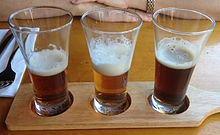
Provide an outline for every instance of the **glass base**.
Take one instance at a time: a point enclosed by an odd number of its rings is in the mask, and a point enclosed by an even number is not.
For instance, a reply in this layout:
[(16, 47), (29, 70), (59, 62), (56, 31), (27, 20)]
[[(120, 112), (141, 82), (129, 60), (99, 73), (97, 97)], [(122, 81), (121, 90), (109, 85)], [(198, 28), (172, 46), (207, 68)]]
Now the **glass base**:
[(32, 104), (32, 110), (36, 113), (41, 116), (52, 116), (57, 115), (67, 110), (71, 105), (73, 101), (73, 96), (68, 92), (64, 98), (56, 100), (50, 101), (45, 101), (37, 100), (35, 97)]
[(184, 112), (186, 109), (187, 111), (188, 105), (189, 107), (189, 101), (187, 97), (187, 95), (181, 104), (179, 105), (173, 105), (162, 102), (158, 99), (152, 94), (149, 98), (149, 102), (152, 108), (161, 113), (170, 114), (178, 114)]
[(129, 107), (131, 103), (131, 100), (129, 95), (127, 93), (127, 96), (126, 101), (123, 102), (116, 105), (111, 105), (101, 104), (96, 98), (96, 97), (94, 98), (93, 103), (93, 107), (95, 110), (95, 111), (104, 115), (109, 115), (107, 116), (115, 115), (119, 114), (127, 110)]

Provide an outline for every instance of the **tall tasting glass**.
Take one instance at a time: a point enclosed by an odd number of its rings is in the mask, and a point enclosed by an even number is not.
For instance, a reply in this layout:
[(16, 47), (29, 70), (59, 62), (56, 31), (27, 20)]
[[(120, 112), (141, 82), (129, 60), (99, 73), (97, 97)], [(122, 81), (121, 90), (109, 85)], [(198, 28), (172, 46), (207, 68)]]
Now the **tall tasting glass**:
[(67, 89), (67, 81), (65, 69), (66, 70), (68, 63), (69, 40), (71, 27), (73, 19), (73, 17), (71, 13), (63, 9), (54, 7), (32, 7), (30, 8), (23, 9), (11, 14), (9, 18), (8, 22), (13, 33), (24, 57), (34, 89), (34, 106), (35, 110), (38, 115), (46, 116), (50, 116), (58, 114), (63, 112), (68, 109), (72, 102)]
[(98, 112), (105, 115), (115, 115), (123, 112), (130, 106), (126, 89), (129, 69), (131, 64), (136, 42), (138, 36), (139, 30), (142, 24), (142, 19), (135, 13), (129, 11), (117, 9), (96, 9), (98, 10), (89, 11), (84, 14), (81, 19), (81, 23), (83, 27), (85, 34), (93, 68), (95, 88), (95, 95), (93, 105), (94, 109)]
[(163, 113), (173, 114), (182, 112), (184, 108), (186, 96), (185, 95), (192, 74), (198, 59), (200, 53), (207, 41), (215, 26), (215, 21), (210, 17), (202, 13), (195, 11), (186, 9), (168, 8), (163, 8), (165, 9), (160, 9), (153, 14), (153, 20), (155, 41), (155, 45), (156, 65), (154, 91), (150, 102), (151, 106), (156, 110)]

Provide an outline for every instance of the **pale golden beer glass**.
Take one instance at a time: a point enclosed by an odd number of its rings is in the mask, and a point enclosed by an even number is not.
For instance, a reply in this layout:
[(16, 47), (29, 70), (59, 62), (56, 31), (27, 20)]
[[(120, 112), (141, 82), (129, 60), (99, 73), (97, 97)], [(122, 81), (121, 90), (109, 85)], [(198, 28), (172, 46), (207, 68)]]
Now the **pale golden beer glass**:
[(51, 116), (59, 114), (63, 112), (69, 108), (72, 103), (72, 99), (68, 91), (66, 74), (65, 70), (66, 70), (68, 64), (69, 42), (70, 33), (73, 17), (70, 12), (60, 8), (54, 7), (33, 7), (29, 8), (23, 9), (11, 14), (9, 18), (9, 24), (25, 60), (33, 86), (34, 90), (34, 97), (33, 101), (32, 108), (38, 115), (45, 116)]
[(92, 63), (94, 76), (95, 90), (95, 95), (93, 103), (93, 106), (96, 111), (102, 114), (109, 115), (113, 115), (121, 113), (125, 111), (129, 106), (128, 95), (126, 89), (128, 77), (128, 73), (130, 69), (130, 67), (139, 30), (142, 24), (142, 19), (136, 13), (125, 10), (117, 9), (111, 9), (100, 9), (89, 11), (84, 14), (81, 19), (81, 23), (83, 27), (86, 38), (89, 51)]

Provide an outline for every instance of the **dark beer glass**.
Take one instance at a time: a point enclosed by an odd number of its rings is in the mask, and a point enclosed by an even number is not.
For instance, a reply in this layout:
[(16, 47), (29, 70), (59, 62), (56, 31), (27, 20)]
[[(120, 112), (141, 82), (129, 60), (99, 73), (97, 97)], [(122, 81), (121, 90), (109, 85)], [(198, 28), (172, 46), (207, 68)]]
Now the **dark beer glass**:
[(128, 74), (130, 67), (137, 38), (140, 28), (142, 24), (142, 19), (136, 13), (125, 10), (115, 9), (108, 9), (99, 9), (86, 12), (82, 17), (81, 21), (86, 37), (93, 68), (94, 77), (95, 93), (93, 104), (94, 109), (98, 112), (105, 115), (115, 115), (124, 112), (128, 108), (130, 104), (126, 88), (127, 86)]
[(158, 111), (162, 113), (174, 114), (182, 112), (183, 107), (186, 106), (185, 103), (186, 94), (190, 79), (198, 59), (200, 53), (203, 47), (206, 43), (215, 26), (215, 21), (209, 16), (199, 12), (193, 10), (173, 8), (163, 8), (165, 9), (160, 9), (153, 14), (153, 19), (155, 42), (155, 78), (154, 91), (151, 97), (150, 103), (153, 108)]
[(67, 83), (66, 73), (65, 71), (67, 67), (68, 63), (69, 39), (70, 35), (70, 31), (73, 19), (73, 17), (70, 12), (60, 8), (52, 7), (46, 7), (34, 7), (23, 9), (11, 14), (9, 18), (9, 24), (12, 31), (21, 50), (25, 60), (33, 86), (34, 92), (34, 97), (33, 104), (35, 112), (39, 115), (44, 116), (51, 116), (59, 114), (63, 112), (69, 108), (72, 102), (72, 100), (68, 92)]

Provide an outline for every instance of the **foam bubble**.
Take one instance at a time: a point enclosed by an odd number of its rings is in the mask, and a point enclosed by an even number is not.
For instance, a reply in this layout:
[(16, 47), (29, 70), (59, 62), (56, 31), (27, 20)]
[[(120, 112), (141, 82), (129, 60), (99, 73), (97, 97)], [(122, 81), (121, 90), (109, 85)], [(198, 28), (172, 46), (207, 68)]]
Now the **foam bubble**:
[(106, 39), (105, 40), (101, 38), (96, 39), (92, 39), (90, 43), (90, 53), (92, 61), (93, 67), (96, 71), (104, 75), (109, 76), (117, 76), (122, 74), (128, 71), (130, 68), (132, 52), (131, 43), (123, 36), (121, 36), (119, 41), (119, 39), (114, 40)]
[(186, 69), (191, 67), (195, 65), (198, 57), (198, 49), (192, 44), (188, 41), (183, 39), (179, 39), (179, 38), (174, 37), (172, 38), (165, 38), (161, 40), (158, 44), (158, 47), (156, 53), (156, 57), (159, 62), (171, 68), (178, 69)]
[(65, 52), (61, 49), (58, 50), (55, 48), (51, 49), (46, 49), (36, 52), (32, 52), (34, 53), (30, 56), (29, 63), (28, 67), (30, 71), (31, 72), (37, 75), (44, 76), (51, 76), (61, 72), (65, 70), (67, 66), (68, 62), (68, 57)]

